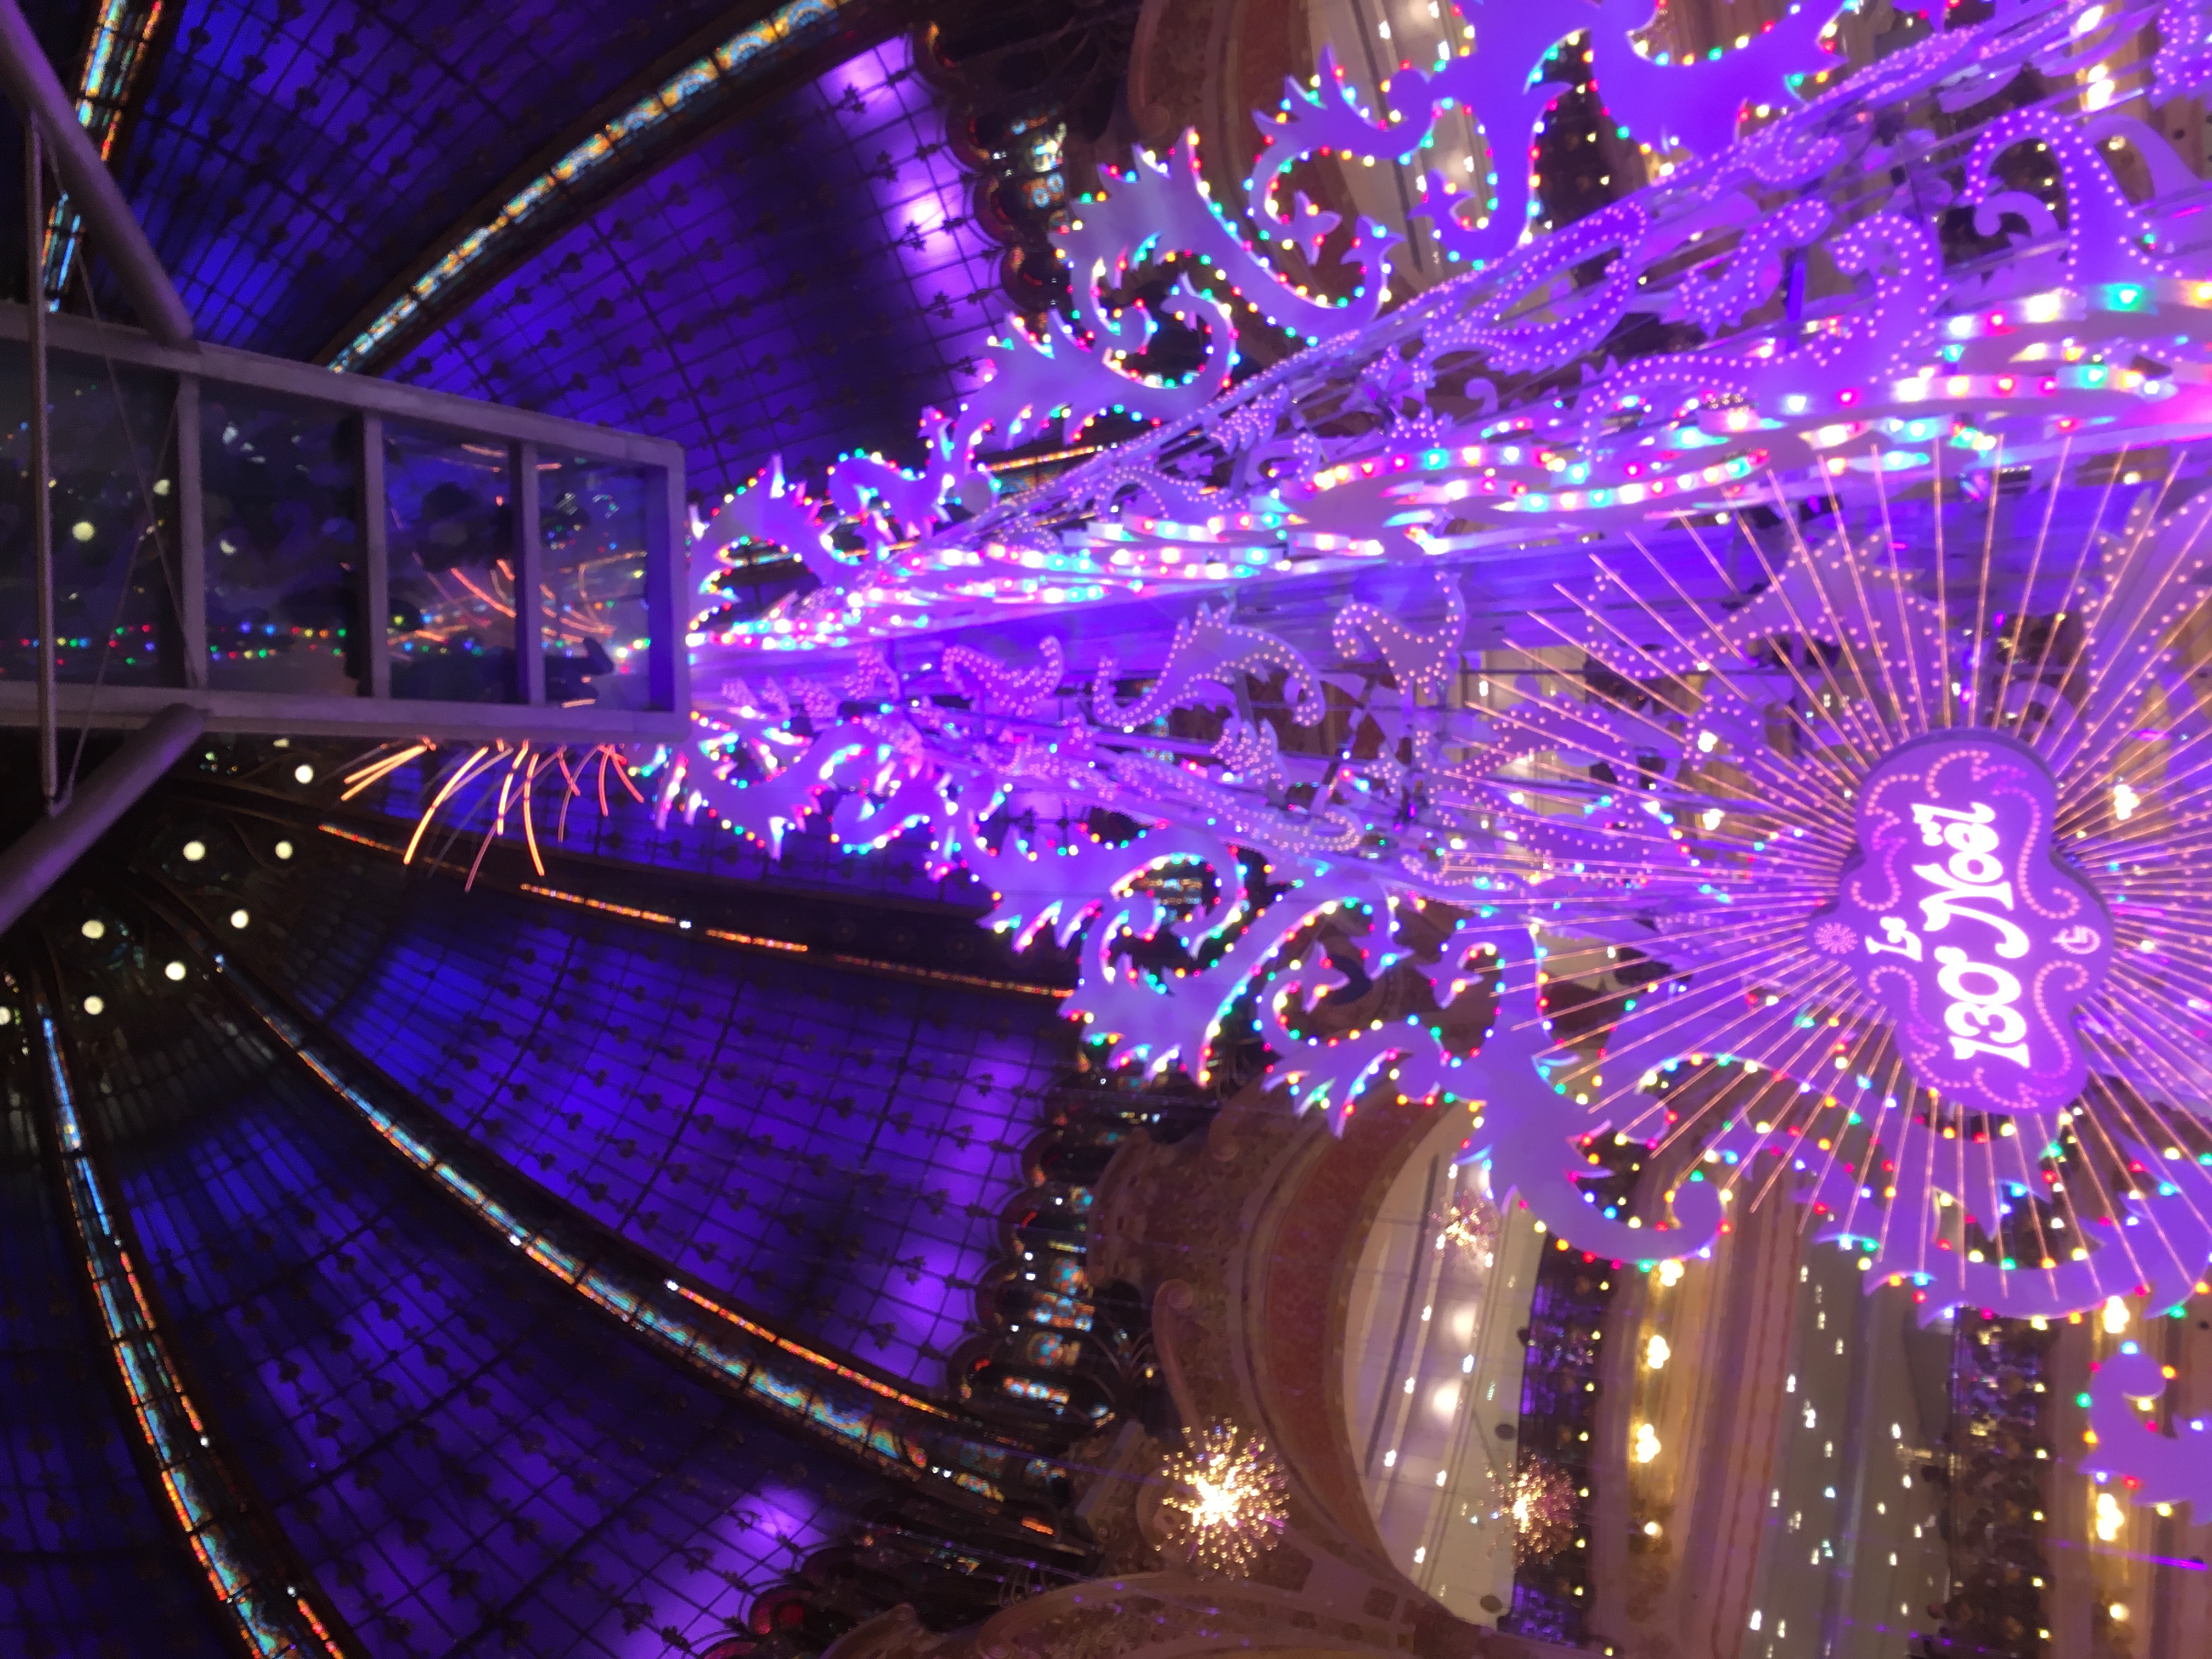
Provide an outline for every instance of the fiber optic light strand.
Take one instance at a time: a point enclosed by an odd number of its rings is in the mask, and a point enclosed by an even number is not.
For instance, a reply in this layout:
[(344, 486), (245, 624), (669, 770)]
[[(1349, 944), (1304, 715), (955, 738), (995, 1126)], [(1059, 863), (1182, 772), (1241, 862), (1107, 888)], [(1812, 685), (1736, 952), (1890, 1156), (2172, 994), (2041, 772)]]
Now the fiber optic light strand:
[(412, 744), (389, 757), (368, 762), (354, 771), (346, 775), (343, 781), (349, 786), (340, 797), (342, 801), (350, 799), (407, 762), (432, 750), (433, 745), (425, 740)]
[(679, 1285), (676, 1293), (751, 1335), (811, 1364), (822, 1366), (868, 1390), (913, 1409), (949, 1419), (952, 1414), (935, 1404), (913, 1397), (750, 1321), (700, 1292)]

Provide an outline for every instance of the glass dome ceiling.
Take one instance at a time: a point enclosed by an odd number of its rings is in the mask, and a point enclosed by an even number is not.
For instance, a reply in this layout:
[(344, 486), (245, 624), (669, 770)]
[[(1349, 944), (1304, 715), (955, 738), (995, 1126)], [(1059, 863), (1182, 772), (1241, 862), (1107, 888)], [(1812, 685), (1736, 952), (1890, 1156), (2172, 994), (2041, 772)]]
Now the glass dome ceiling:
[[(277, 732), (197, 742), (0, 951), (9, 1188), (0, 1647), (26, 1652), (513, 1653), (971, 1659), (1174, 1642), (1191, 1652), (2151, 1657), (2189, 1651), (2203, 1612), (2212, 1148), (2204, 1092), (2205, 395), (2202, 8), (1956, 4), (1936, 15), (1679, 4), (1656, 19), (1407, 3), (1007, 8), (1007, 33), (887, 3), (451, 16), (422, 9), (116, 4), (33, 14), (208, 341), (649, 434), (689, 457), (691, 698), (654, 740), (550, 747), (536, 729), (384, 744)], [(410, 434), (405, 635), (465, 574), (511, 610), (498, 447), (449, 512)], [(1142, 112), (1098, 97), (1098, 52), (1159, 66)], [(636, 592), (582, 592), (550, 598), (635, 644)], [(101, 262), (59, 258), (71, 307), (125, 312)], [(0, 744), (21, 825), (35, 819), (29, 743)], [(618, 673), (585, 654), (542, 669), (550, 688)], [(1003, 326), (1008, 288), (1058, 308)]]

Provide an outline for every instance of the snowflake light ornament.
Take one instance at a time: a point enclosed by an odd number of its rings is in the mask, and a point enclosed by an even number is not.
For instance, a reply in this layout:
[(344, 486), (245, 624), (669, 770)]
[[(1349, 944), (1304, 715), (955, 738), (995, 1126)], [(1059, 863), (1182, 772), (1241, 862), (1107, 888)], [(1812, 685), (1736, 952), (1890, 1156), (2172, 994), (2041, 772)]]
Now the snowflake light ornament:
[[(1644, 188), (1389, 311), (1384, 250), (1363, 234), (1358, 304), (1289, 293), (1201, 191), (1186, 152), (1133, 167), (1069, 246), (1115, 272), (1141, 237), (1205, 254), (1261, 314), (1325, 343), (1212, 398), (1222, 357), (1188, 386), (1140, 387), (1155, 431), (954, 525), (921, 526), (983, 441), (1127, 399), (1113, 331), (1014, 350), (986, 397), (933, 439), (933, 480), (866, 489), (877, 532), (823, 541), (824, 586), (699, 642), (702, 741), (658, 774), (662, 801), (774, 839), (821, 818), (854, 847), (915, 835), (994, 895), (988, 926), (1076, 951), (1071, 1013), (1107, 1064), (1212, 1076), (1234, 1045), (1265, 1050), (1276, 1098), (1340, 1127), (1367, 1100), (1480, 1103), (1475, 1144), (1498, 1193), (1595, 1255), (1648, 1262), (1706, 1249), (1731, 1204), (1800, 1200), (1876, 1284), (1909, 1284), (1928, 1317), (1960, 1303), (2027, 1314), (2179, 1294), (2212, 1253), (2206, 879), (2212, 803), (2199, 685), (2212, 635), (2197, 607), (2212, 411), (2212, 259), (2195, 245), (2198, 181), (2133, 106), (2167, 97), (2195, 70), (2135, 49), (2156, 7), (2013, 9), (1887, 56), (1729, 143), (1713, 109), (1676, 112), (1711, 143)], [(1318, 146), (1384, 163), (1437, 119), (1443, 78), (1394, 81), (1389, 122), (1330, 85), (1288, 100), (1255, 179), (1269, 237), (1310, 223), (1288, 166)], [(828, 522), (773, 488), (738, 502), (747, 537), (803, 540)], [(1598, 1204), (1588, 1163), (1595, 1146), (1635, 1148), (1653, 1191)], [(1000, 804), (1041, 795), (1071, 804), (1062, 830), (1012, 833)], [(1650, 77), (1707, 71), (1653, 63), (1606, 79), (1627, 107)], [(1778, 63), (1804, 18), (1755, 49)]]

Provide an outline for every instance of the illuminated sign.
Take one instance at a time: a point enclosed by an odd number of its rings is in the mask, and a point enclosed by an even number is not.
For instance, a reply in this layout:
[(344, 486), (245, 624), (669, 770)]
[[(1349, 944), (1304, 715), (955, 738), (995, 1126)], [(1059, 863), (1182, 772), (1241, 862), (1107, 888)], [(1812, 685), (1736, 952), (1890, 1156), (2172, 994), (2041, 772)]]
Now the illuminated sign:
[(1857, 850), (1844, 869), (1836, 904), (1813, 917), (1808, 938), (1814, 949), (1848, 965), (1864, 990), (1892, 1014), (1899, 1049), (1911, 1075), (1948, 1103), (1991, 1113), (2048, 1111), (2069, 1103), (2085, 1086), (2087, 1066), (2074, 1026), (2074, 1009), (2101, 985), (2111, 966), (2112, 927), (2102, 902), (2082, 878), (2054, 857), (2055, 784), (2033, 750), (1999, 733), (1976, 730), (1937, 732), (1902, 744), (1874, 767), (1857, 798)]

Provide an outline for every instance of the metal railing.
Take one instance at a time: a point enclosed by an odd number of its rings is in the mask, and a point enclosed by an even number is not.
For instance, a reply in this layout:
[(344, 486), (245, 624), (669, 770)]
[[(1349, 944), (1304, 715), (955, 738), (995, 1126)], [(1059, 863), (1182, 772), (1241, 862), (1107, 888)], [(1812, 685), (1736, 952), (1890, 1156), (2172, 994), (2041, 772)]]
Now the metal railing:
[[(131, 726), (179, 701), (203, 709), (212, 731), (596, 741), (680, 737), (686, 728), (684, 623), (678, 589), (686, 524), (683, 448), (675, 443), (204, 343), (165, 345), (135, 330), (63, 313), (46, 318), (60, 723)], [(0, 725), (37, 719), (29, 457), (32, 315), (22, 307), (0, 304)]]

